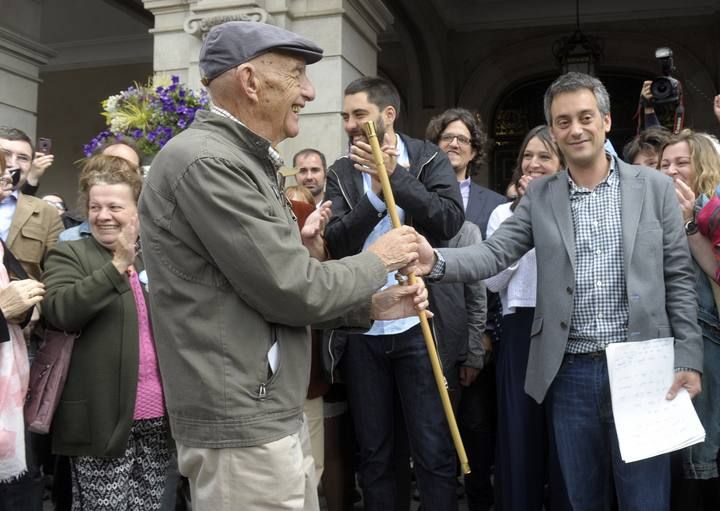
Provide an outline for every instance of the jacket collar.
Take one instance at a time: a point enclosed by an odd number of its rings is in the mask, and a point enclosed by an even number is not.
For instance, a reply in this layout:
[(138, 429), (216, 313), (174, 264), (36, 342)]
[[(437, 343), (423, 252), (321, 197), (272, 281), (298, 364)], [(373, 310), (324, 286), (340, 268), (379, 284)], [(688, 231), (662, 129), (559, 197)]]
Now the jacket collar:
[[(624, 267), (627, 272), (632, 257), (641, 213), (645, 195), (645, 179), (642, 175), (639, 166), (630, 165), (615, 157), (616, 167), (620, 181), (622, 232), (623, 240)], [(568, 172), (564, 170), (550, 177), (548, 185), (551, 193), (551, 206), (565, 248), (570, 258), (573, 270), (575, 266), (575, 239), (570, 206)]]

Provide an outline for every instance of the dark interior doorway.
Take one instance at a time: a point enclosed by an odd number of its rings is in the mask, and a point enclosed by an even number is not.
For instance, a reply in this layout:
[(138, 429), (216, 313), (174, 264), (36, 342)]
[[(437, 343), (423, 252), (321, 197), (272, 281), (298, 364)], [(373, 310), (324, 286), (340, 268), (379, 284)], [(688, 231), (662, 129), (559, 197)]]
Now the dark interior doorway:
[[(557, 76), (550, 75), (532, 79), (510, 88), (498, 103), (491, 125), (491, 137), (493, 141), (490, 151), (490, 187), (503, 195), (511, 179), (520, 145), (526, 133), (536, 125), (545, 124), (543, 109), (543, 97), (546, 89)], [(635, 74), (619, 72), (600, 73), (599, 77), (607, 89), (611, 98), (612, 129), (608, 137), (620, 156), (622, 148), (636, 133), (637, 121), (635, 117), (643, 78)]]

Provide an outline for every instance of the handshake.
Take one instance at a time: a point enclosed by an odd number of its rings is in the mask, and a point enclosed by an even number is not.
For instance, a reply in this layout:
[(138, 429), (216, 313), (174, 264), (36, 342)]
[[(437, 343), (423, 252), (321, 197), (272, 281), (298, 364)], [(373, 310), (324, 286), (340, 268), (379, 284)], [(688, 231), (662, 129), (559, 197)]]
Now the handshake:
[(425, 237), (417, 233), (412, 227), (402, 226), (385, 234), (369, 247), (368, 251), (377, 255), (382, 261), (388, 272), (397, 270), (406, 275), (412, 273), (419, 275), (425, 275), (430, 272), (435, 261), (435, 254)]
[[(409, 226), (402, 226), (385, 234), (369, 247), (368, 251), (377, 255), (385, 266), (387, 273), (398, 270), (403, 274), (425, 275), (430, 271), (435, 260), (434, 251), (425, 238)], [(426, 310), (428, 305), (428, 293), (422, 280), (418, 278), (415, 284), (403, 286), (398, 285), (389, 287), (372, 296), (372, 318), (378, 320), (388, 320), (411, 316), (415, 313)]]

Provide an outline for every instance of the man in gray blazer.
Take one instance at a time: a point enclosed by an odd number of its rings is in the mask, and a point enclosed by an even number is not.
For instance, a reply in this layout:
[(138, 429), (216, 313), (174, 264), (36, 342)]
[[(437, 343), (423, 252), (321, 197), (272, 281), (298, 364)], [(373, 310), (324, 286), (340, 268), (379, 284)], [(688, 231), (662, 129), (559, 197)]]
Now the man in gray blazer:
[(532, 182), (514, 214), (484, 243), (467, 248), (434, 250), (424, 244), (417, 272), (442, 281), (471, 281), (497, 274), (535, 246), (538, 264), (538, 294), (525, 387), (528, 394), (541, 403), (546, 397), (568, 494), (574, 510), (609, 510), (612, 475), (621, 510), (669, 509), (669, 454), (629, 464), (621, 461), (611, 406), (605, 349), (610, 342), (639, 341), (668, 336), (675, 337), (675, 378), (667, 397), (672, 400), (682, 386), (693, 396), (699, 393), (702, 362), (701, 332), (697, 324), (693, 272), (686, 236), (672, 181), (658, 172), (642, 167), (629, 165), (605, 153), (603, 146), (611, 125), (609, 95), (600, 81), (582, 73), (567, 73), (556, 80), (545, 94), (545, 113), (553, 135), (568, 162), (568, 170)]

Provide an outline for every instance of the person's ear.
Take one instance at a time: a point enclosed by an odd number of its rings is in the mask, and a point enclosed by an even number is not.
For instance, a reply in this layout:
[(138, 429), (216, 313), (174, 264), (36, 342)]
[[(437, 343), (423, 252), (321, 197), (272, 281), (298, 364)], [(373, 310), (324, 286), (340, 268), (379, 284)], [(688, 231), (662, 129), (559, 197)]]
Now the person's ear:
[(394, 128), (394, 123), (397, 118), (397, 112), (394, 107), (389, 105), (383, 109), (382, 115), (383, 119), (386, 126), (393, 126)]
[(249, 98), (255, 102), (259, 102), (258, 94), (260, 89), (260, 85), (261, 81), (256, 67), (251, 63), (245, 63), (235, 68), (234, 80), (237, 85), (245, 94)]

